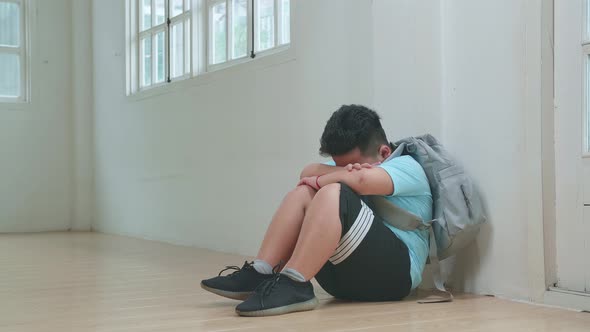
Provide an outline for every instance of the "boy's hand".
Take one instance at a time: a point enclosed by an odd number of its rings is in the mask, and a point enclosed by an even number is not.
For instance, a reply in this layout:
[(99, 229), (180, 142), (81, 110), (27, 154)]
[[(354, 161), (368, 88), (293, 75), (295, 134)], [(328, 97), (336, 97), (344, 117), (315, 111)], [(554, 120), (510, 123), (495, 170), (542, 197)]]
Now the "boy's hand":
[(316, 190), (318, 190), (320, 189), (318, 185), (317, 178), (319, 177), (315, 176), (310, 176), (312, 177), (305, 177), (300, 180), (297, 186), (306, 185)]

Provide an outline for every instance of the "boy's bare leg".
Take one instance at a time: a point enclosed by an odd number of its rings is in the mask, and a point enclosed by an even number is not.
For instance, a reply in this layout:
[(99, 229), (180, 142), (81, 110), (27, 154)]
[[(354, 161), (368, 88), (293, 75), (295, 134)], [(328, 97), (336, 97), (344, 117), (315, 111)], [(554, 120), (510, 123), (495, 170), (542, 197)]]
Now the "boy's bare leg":
[(306, 212), (316, 193), (315, 190), (305, 185), (297, 187), (287, 194), (273, 217), (271, 224), (268, 228), (258, 254), (256, 258), (266, 262), (272, 266), (276, 265), (282, 261), (284, 265), (290, 259), (298, 239)]
[(319, 271), (332, 255), (337, 247), (341, 237), (342, 227), (339, 214), (340, 204), (340, 193), (341, 185), (337, 183), (327, 185), (319, 190), (313, 199), (307, 210), (295, 248), (290, 260), (286, 264), (285, 268), (289, 268), (294, 269), (303, 275), (307, 281), (312, 279)]

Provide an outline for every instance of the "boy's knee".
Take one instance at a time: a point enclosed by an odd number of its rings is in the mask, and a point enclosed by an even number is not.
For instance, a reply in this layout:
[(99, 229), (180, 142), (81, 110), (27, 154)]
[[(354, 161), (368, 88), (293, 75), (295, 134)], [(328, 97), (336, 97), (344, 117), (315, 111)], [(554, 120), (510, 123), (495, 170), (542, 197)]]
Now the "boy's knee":
[(300, 185), (302, 186), (298, 186), (289, 192), (288, 195), (296, 199), (297, 199), (301, 200), (305, 202), (311, 201), (316, 194), (316, 191), (312, 188), (306, 185)]
[(341, 183), (329, 183), (331, 184), (324, 185), (320, 190), (326, 191), (333, 190), (337, 190), (339, 191), (341, 187)]
[(340, 197), (342, 185), (339, 183), (332, 183), (326, 185), (319, 190), (314, 198), (314, 200), (331, 201), (338, 202)]

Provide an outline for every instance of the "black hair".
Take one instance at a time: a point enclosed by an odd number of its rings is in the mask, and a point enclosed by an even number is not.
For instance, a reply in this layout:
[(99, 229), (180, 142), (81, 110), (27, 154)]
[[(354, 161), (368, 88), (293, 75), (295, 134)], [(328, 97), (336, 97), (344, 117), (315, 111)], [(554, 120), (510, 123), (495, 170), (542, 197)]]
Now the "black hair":
[(379, 147), (383, 144), (389, 145), (384, 131), (380, 122), (380, 116), (374, 111), (362, 105), (343, 105), (337, 111), (333, 113), (326, 125), (320, 140), (320, 147), (319, 151), (322, 156), (336, 156), (343, 155), (353, 150), (358, 147), (363, 155), (366, 156), (377, 154)]

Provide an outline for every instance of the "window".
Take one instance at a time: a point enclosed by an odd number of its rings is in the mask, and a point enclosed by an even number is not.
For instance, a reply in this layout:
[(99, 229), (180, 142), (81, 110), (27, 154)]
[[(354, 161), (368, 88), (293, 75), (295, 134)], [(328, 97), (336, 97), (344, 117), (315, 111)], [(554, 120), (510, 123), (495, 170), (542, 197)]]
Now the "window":
[(127, 12), (128, 18), (128, 94), (188, 78), (253, 59), (258, 55), (269, 54), (286, 48), (290, 43), (290, 0), (128, 0)]
[(25, 1), (21, 0), (0, 0), (0, 102), (13, 102), (26, 101), (26, 76), (27, 71), (25, 29)]
[(140, 2), (139, 9), (139, 31), (138, 35), (139, 57), (139, 88), (144, 88), (184, 78), (191, 72), (191, 50), (190, 45), (191, 37), (191, 21), (190, 0), (137, 0)]
[(209, 68), (215, 69), (216, 65), (247, 57), (254, 58), (257, 54), (286, 45), (290, 43), (290, 0), (208, 0), (208, 62)]

